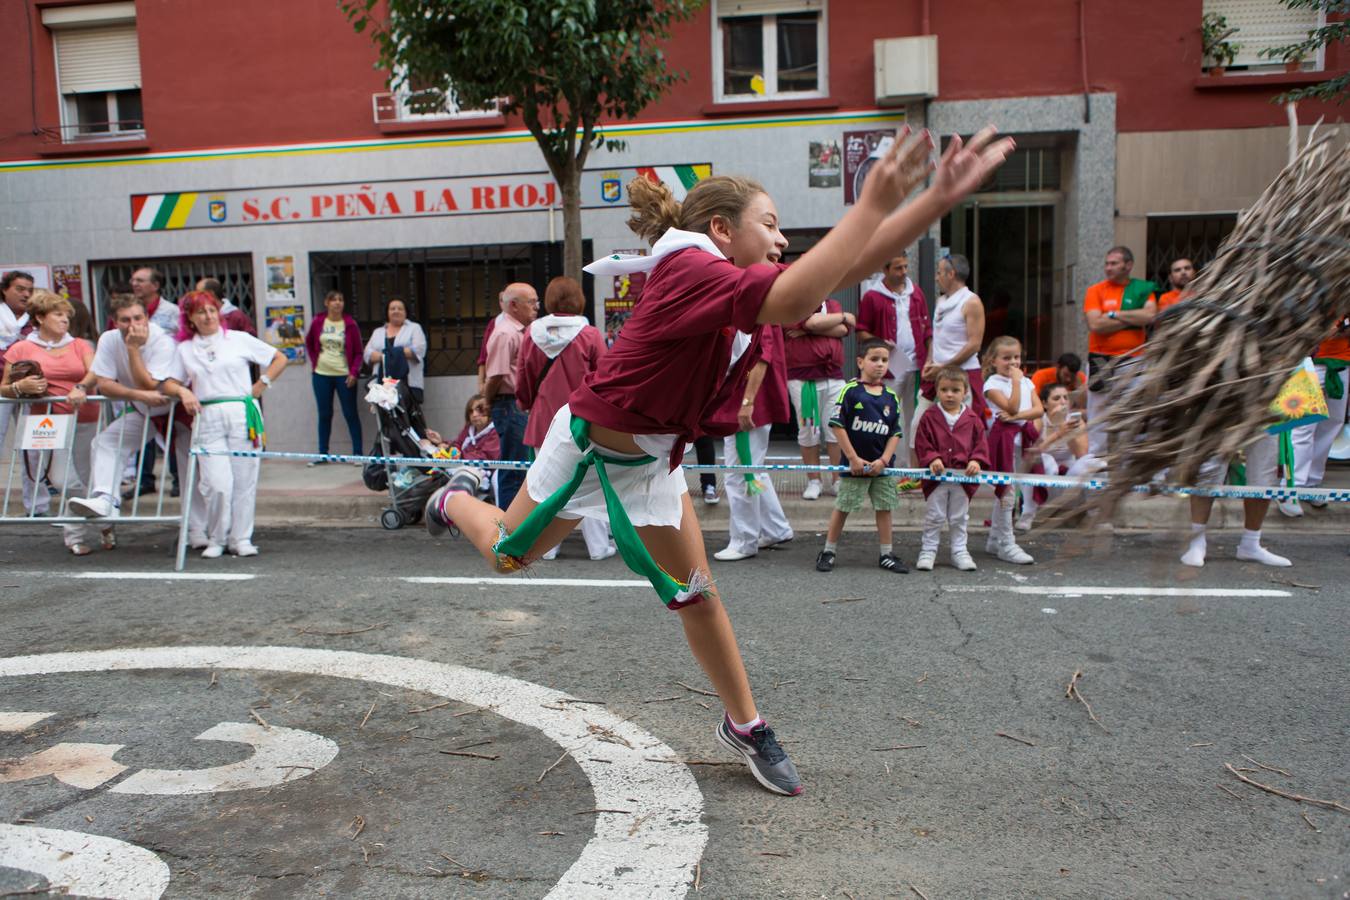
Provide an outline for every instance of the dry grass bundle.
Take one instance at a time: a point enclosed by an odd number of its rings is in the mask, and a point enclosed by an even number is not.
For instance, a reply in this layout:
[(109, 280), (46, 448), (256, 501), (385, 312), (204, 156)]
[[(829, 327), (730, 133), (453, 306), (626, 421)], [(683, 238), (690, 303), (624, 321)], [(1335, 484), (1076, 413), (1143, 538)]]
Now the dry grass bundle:
[(1209, 458), (1229, 458), (1272, 423), (1267, 410), (1294, 367), (1314, 350), (1336, 320), (1350, 313), (1350, 149), (1331, 135), (1311, 140), (1246, 213), (1220, 248), (1217, 257), (1190, 286), (1191, 298), (1161, 314), (1136, 366), (1113, 381), (1103, 421), (1113, 449), (1107, 456), (1110, 488), (1085, 499), (1107, 511), (1132, 487), (1147, 483), (1160, 469), (1169, 468), (1169, 482), (1192, 485), (1200, 466)]

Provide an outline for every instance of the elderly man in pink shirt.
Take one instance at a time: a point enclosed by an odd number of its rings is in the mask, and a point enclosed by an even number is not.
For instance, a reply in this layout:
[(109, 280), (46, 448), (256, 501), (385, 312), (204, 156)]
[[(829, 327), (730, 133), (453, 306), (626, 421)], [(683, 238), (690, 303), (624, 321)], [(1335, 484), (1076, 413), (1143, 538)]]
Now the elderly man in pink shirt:
[[(528, 461), (525, 436), (529, 416), (516, 403), (516, 367), (526, 330), (537, 316), (539, 304), (537, 292), (529, 284), (513, 283), (505, 288), (501, 297), (507, 318), (493, 330), (487, 344), (484, 395), (490, 406), (492, 419), (501, 443), (501, 459)], [(524, 471), (501, 470), (498, 481), (498, 502), (502, 509), (507, 509), (524, 481)]]

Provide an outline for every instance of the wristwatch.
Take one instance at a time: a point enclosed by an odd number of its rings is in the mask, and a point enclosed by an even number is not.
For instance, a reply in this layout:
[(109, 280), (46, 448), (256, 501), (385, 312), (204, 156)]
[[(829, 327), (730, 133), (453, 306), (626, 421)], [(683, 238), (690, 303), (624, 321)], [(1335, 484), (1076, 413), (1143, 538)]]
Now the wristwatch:
[(742, 402), (742, 407), (754, 406), (754, 401), (748, 398), (744, 398)]
[(1107, 316), (1108, 318), (1113, 320), (1117, 318), (1116, 311), (1112, 310), (1113, 311), (1108, 311)]
[(265, 373), (260, 375), (260, 380), (266, 387), (270, 387), (273, 383), (272, 379)]

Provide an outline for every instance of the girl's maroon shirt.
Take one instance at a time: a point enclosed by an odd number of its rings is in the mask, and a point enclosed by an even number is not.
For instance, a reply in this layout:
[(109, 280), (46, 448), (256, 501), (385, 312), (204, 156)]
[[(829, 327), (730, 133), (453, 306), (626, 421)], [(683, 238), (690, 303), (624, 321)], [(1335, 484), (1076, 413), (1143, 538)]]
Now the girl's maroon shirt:
[[(686, 442), (704, 435), (721, 436), (735, 432), (710, 421), (742, 379), (745, 371), (762, 356), (761, 331), (755, 320), (774, 280), (787, 266), (780, 264), (756, 264), (744, 269), (698, 248), (685, 248), (661, 260), (649, 275), (640, 301), (612, 347), (602, 357), (596, 370), (572, 393), (568, 401), (571, 413), (596, 425), (631, 434), (678, 434), (670, 459), (672, 469), (680, 463)], [(733, 338), (737, 330), (753, 335), (749, 347), (728, 373)]]

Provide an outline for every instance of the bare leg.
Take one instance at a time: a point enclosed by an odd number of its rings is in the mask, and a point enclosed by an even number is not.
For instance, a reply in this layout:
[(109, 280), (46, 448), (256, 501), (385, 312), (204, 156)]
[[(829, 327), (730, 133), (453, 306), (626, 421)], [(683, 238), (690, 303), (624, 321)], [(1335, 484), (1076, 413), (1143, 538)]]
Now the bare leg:
[[(800, 447), (800, 453), (804, 465), (811, 466), (820, 466), (820, 458), (819, 445), (815, 446), (804, 446)], [(808, 472), (806, 478), (810, 481), (820, 481), (820, 472)]]
[[(446, 509), (461, 533), (470, 540), (487, 562), (497, 568), (498, 559), (492, 548), (500, 538), (500, 526), (504, 525), (509, 533), (519, 526), (538, 504), (528, 495), (528, 477), (506, 512), (495, 506), (463, 492), (454, 493), (444, 501)], [(548, 525), (525, 557), (524, 562), (528, 564), (538, 559), (545, 552), (558, 544), (576, 527), (580, 520), (557, 518)]]
[[(842, 452), (838, 443), (832, 442), (827, 442), (827, 453), (831, 465), (838, 466), (841, 464)], [(840, 477), (840, 473), (832, 472), (829, 481), (832, 483), (837, 483)]]
[(884, 545), (893, 543), (893, 525), (892, 512), (889, 510), (877, 510), (875, 513), (879, 544)]
[(1244, 513), (1244, 527), (1249, 531), (1260, 531), (1267, 513), (1269, 501), (1258, 499), (1247, 499), (1243, 501)]
[(842, 534), (848, 514), (837, 508), (835, 508), (832, 513), (827, 532), (827, 542), (837, 544)]
[[(714, 584), (706, 593), (703, 601), (678, 610), (690, 649), (714, 687), (733, 721), (743, 723), (753, 721), (758, 715), (730, 620)], [(702, 534), (688, 494), (682, 498), (683, 513), (680, 528), (653, 526), (637, 528), (639, 535), (655, 561), (671, 574), (682, 580), (695, 570), (710, 576)]]
[[(1214, 501), (1213, 497), (1190, 496), (1189, 501), (1192, 525), (1206, 525), (1210, 517)], [(1264, 506), (1261, 514), (1264, 516)]]

